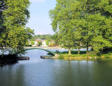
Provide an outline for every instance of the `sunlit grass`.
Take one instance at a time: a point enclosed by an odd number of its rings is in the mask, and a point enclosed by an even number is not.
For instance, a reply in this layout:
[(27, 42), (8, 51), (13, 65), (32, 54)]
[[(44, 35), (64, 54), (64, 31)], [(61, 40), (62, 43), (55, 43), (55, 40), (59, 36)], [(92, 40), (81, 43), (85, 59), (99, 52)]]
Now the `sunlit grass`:
[(69, 60), (89, 60), (94, 61), (99, 60), (97, 61), (104, 60), (102, 61), (107, 60), (112, 60), (112, 53), (103, 54), (99, 56), (93, 53), (94, 52), (89, 52), (87, 55), (85, 51), (81, 52), (81, 54), (77, 54), (75, 50), (75, 54), (72, 50), (72, 54), (70, 55), (69, 56), (67, 52), (59, 52), (58, 55), (59, 55), (58, 59)]

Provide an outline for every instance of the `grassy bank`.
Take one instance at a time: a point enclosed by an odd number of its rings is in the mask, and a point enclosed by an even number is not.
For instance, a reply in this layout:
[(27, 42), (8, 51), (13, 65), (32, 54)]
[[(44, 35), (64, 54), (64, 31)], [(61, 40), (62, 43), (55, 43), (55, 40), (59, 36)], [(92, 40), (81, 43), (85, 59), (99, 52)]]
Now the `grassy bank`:
[(80, 54), (77, 54), (77, 51), (72, 51), (72, 54), (70, 55), (68, 55), (68, 52), (60, 52), (56, 53), (58, 54), (58, 58), (57, 56), (58, 59), (69, 60), (85, 60), (96, 61), (100, 61), (98, 62), (103, 61), (107, 61), (112, 60), (112, 53), (109, 53), (103, 54), (99, 56), (94, 53), (95, 52), (90, 52), (87, 54), (86, 55), (86, 51), (81, 51)]
[(89, 56), (88, 56), (85, 54), (74, 54), (70, 55), (66, 54), (59, 54), (59, 55), (58, 59), (71, 60), (96, 60), (97, 57), (93, 55)]

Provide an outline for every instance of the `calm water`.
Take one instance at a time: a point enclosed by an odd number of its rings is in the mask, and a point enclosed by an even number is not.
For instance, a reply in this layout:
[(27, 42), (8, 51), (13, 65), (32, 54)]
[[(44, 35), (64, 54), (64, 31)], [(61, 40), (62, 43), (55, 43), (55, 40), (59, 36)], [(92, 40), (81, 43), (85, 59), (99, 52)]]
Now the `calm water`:
[(26, 55), (27, 56), (31, 57), (32, 58), (28, 61), (21, 61), (14, 65), (7, 66), (1, 67), (0, 68), (0, 86), (112, 86), (112, 64), (102, 64), (96, 63), (89, 61), (91, 62), (83, 61), (74, 61), (68, 62), (70, 61), (56, 60), (46, 60), (40, 59), (41, 54), (42, 55), (46, 55), (47, 53), (41, 50), (31, 50), (27, 52)]

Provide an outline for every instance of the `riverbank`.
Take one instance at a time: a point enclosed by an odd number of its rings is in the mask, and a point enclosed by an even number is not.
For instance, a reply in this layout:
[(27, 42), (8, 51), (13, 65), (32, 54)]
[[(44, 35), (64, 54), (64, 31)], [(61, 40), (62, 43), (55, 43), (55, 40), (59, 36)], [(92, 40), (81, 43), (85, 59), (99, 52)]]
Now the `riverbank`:
[(102, 55), (101, 56), (93, 55), (79, 54), (74, 55), (72, 54), (73, 55), (63, 54), (59, 54), (57, 59), (71, 60), (95, 60), (100, 59), (104, 60), (107, 59), (112, 59), (112, 56), (108, 56)]
[(50, 58), (46, 57), (48, 58), (45, 57), (44, 59), (58, 59), (63, 60), (76, 61), (74, 60), (80, 61), (84, 60), (89, 61), (96, 61), (101, 62), (108, 61), (112, 60), (112, 53), (109, 53), (103, 54), (99, 56), (97, 55), (93, 52), (92, 51), (87, 54), (86, 55), (86, 51), (81, 51), (80, 54), (77, 54), (77, 51), (72, 51), (72, 54), (70, 55), (69, 56), (67, 51), (63, 51), (65, 52), (54, 52), (56, 53), (55, 56), (51, 57), (53, 58), (49, 57)]
[(89, 52), (87, 55), (85, 51), (82, 51), (81, 54), (76, 54), (76, 50), (73, 54), (69, 55), (65, 52), (59, 53), (58, 52), (58, 56), (57, 59), (70, 60), (70, 61), (79, 60), (79, 61), (83, 60), (96, 61), (102, 62), (103, 61), (108, 61), (112, 60), (112, 53), (109, 53), (103, 54), (99, 56), (93, 53), (94, 52)]

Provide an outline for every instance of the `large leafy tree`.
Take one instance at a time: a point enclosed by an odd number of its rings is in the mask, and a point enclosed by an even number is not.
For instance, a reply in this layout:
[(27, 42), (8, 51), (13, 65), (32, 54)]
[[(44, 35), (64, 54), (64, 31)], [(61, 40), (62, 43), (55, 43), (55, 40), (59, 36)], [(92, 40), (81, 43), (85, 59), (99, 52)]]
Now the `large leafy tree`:
[(78, 47), (79, 50), (82, 47), (86, 47), (87, 49), (87, 54), (88, 52), (89, 47), (93, 48), (93, 49), (96, 53), (100, 53), (102, 51), (107, 48), (111, 48), (112, 46), (112, 8), (112, 1), (110, 0), (57, 0), (57, 2), (56, 7), (52, 10), (50, 12), (50, 18), (51, 16), (53, 30), (57, 33), (58, 37), (57, 38), (59, 39), (59, 43), (65, 47), (69, 49), (71, 48)]
[(87, 0), (86, 5), (86, 12), (88, 15), (87, 19), (88, 25), (89, 27), (90, 25), (89, 30), (93, 29), (92, 30), (93, 33), (94, 31), (94, 36), (91, 41), (91, 44), (94, 50), (98, 53), (101, 51), (102, 51), (106, 48), (108, 48), (112, 47), (111, 44), (112, 46), (112, 38), (111, 40), (112, 36), (112, 27), (111, 29), (112, 23), (112, 8), (111, 10), (112, 5), (112, 1), (110, 0), (92, 0), (94, 1), (90, 0)]
[(5, 5), (6, 8), (2, 10), (4, 11), (0, 12), (3, 14), (0, 14), (4, 17), (2, 18), (3, 22), (3, 26), (5, 26), (1, 28), (4, 29), (4, 33), (3, 31), (1, 38), (2, 36), (0, 43), (2, 48), (9, 48), (11, 51), (12, 54), (13, 52), (16, 53), (20, 52), (25, 49), (24, 48), (24, 47), (28, 39), (30, 39), (32, 34), (33, 34), (33, 30), (29, 29), (31, 28), (26, 28), (25, 26), (29, 17), (29, 14), (28, 7), (30, 3), (29, 0), (5, 0), (3, 1), (2, 1)]
[(4, 0), (0, 0), (0, 47), (2, 44), (2, 40), (3, 42), (2, 35), (3, 37), (4, 28), (5, 28), (3, 24), (4, 20), (3, 22), (3, 12), (6, 8), (6, 6)]
[(71, 54), (71, 49), (74, 48), (75, 45), (74, 40), (74, 29), (72, 23), (72, 13), (71, 4), (72, 2), (73, 4), (74, 0), (57, 0), (57, 3), (55, 9), (50, 11), (50, 15), (52, 20), (52, 26), (54, 31), (57, 32), (58, 36), (57, 39), (58, 37), (58, 41), (61, 46), (65, 48), (69, 49), (69, 54)]

